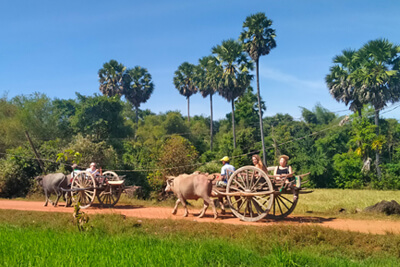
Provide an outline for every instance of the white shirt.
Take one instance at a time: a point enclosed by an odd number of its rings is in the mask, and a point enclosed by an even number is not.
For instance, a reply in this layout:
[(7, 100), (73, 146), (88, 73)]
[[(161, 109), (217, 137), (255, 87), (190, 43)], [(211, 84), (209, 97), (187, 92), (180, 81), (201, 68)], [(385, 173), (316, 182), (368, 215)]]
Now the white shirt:
[(235, 171), (235, 167), (234, 166), (229, 164), (230, 163), (225, 163), (225, 164), (221, 169), (221, 176), (223, 176), (223, 180), (225, 181), (229, 178), (229, 174), (230, 175)]
[(99, 174), (99, 173), (98, 169), (93, 170), (90, 168), (86, 169), (87, 172), (89, 172), (94, 176), (100, 175)]

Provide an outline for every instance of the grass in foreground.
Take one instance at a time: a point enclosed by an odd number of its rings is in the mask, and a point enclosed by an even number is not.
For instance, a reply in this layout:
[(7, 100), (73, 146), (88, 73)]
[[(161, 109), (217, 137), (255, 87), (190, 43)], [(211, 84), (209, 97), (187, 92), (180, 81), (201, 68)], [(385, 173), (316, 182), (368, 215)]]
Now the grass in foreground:
[(103, 215), (91, 216), (86, 232), (79, 232), (73, 222), (72, 214), (66, 214), (15, 211), (0, 210), (0, 260), (3, 266), (69, 266), (79, 264), (123, 266), (205, 266), (367, 266), (397, 266), (400, 262), (400, 235), (376, 235), (344, 232), (312, 226), (238, 226), (209, 223), (199, 223), (187, 221), (159, 220), (140, 220), (114, 215)]

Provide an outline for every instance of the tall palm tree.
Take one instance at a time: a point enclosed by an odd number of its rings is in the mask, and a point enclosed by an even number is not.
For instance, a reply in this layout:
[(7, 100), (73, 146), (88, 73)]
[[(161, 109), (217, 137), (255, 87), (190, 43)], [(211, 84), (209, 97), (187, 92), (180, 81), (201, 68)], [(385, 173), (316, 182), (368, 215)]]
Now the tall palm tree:
[[(360, 95), (364, 102), (371, 103), (375, 110), (375, 116), (376, 134), (379, 135), (379, 113), (387, 104), (389, 102), (393, 103), (400, 100), (400, 74), (399, 70), (400, 52), (400, 46), (394, 45), (384, 38), (370, 41), (361, 48), (357, 54), (357, 58), (360, 62), (361, 66), (354, 74), (353, 77), (360, 89), (359, 91)], [(376, 150), (376, 165), (378, 177), (381, 177), (379, 153), (379, 150)]]
[(240, 39), (243, 43), (244, 49), (249, 55), (256, 64), (257, 95), (258, 100), (259, 116), (261, 138), (262, 142), (263, 158), (265, 165), (266, 156), (264, 140), (263, 125), (261, 102), (259, 80), (259, 58), (264, 55), (268, 55), (272, 49), (276, 47), (275, 36), (276, 38), (275, 30), (271, 28), (272, 21), (268, 19), (264, 13), (261, 12), (247, 17), (243, 24), (243, 31), (240, 35)]
[(98, 71), (99, 80), (100, 84), (99, 90), (105, 95), (109, 96), (122, 95), (123, 93), (123, 78), (126, 68), (124, 65), (119, 63), (115, 60), (111, 60), (103, 64), (103, 68)]
[(343, 50), (341, 55), (335, 56), (333, 60), (334, 65), (330, 68), (330, 72), (325, 78), (330, 94), (339, 102), (344, 102), (346, 106), (349, 105), (349, 109), (358, 113), (361, 118), (362, 109), (364, 104), (357, 90), (356, 83), (353, 77), (354, 76), (354, 72), (360, 68), (360, 63), (357, 59), (357, 53), (355, 50), (347, 49), (348, 50)]
[(151, 75), (146, 68), (143, 68), (139, 66), (136, 66), (132, 69), (128, 69), (124, 78), (124, 94), (126, 99), (135, 107), (136, 113), (136, 124), (138, 120), (139, 107), (141, 103), (145, 103), (150, 97), (154, 89), (154, 84), (153, 84)]
[(197, 92), (197, 89), (195, 85), (194, 79), (195, 73), (194, 75), (194, 70), (195, 66), (194, 65), (187, 62), (183, 62), (178, 68), (173, 79), (173, 82), (176, 88), (178, 89), (179, 93), (187, 98), (188, 112), (188, 122), (190, 122), (190, 104), (189, 100), (190, 96)]
[(198, 88), (201, 94), (204, 98), (210, 95), (210, 149), (212, 152), (213, 146), (213, 104), (212, 97), (217, 91), (219, 87), (219, 83), (221, 82), (222, 73), (222, 69), (217, 63), (217, 59), (213, 56), (207, 56), (199, 59), (199, 65), (196, 66), (195, 73), (196, 80), (195, 81)]
[(221, 42), (223, 43), (212, 48), (212, 52), (216, 57), (223, 69), (221, 85), (219, 89), (219, 94), (225, 98), (229, 102), (231, 102), (232, 110), (232, 118), (233, 140), (234, 147), (236, 150), (235, 118), (234, 115), (234, 100), (244, 93), (245, 89), (250, 85), (251, 79), (254, 77), (248, 72), (253, 69), (253, 63), (251, 62), (243, 51), (242, 44), (232, 39)]

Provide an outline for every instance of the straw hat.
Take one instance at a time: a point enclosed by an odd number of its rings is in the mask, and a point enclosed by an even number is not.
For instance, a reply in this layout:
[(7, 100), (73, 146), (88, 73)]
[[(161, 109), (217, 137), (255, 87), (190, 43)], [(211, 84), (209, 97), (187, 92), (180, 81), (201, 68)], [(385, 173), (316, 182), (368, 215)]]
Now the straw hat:
[(285, 155), (281, 155), (279, 158), (279, 159), (284, 158), (287, 162), (289, 160), (289, 156)]

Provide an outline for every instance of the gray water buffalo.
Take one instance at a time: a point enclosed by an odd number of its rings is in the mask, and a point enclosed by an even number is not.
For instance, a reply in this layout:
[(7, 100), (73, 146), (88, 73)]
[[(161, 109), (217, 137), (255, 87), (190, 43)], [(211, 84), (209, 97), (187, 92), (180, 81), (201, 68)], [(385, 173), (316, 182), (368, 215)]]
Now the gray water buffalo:
[(170, 193), (170, 191), (174, 192), (178, 199), (172, 212), (172, 214), (176, 214), (179, 203), (182, 203), (185, 209), (184, 217), (188, 217), (188, 210), (186, 204), (186, 200), (196, 200), (202, 198), (204, 202), (203, 208), (199, 216), (199, 218), (203, 217), (209, 205), (213, 208), (214, 218), (215, 220), (218, 216), (214, 203), (210, 198), (212, 190), (212, 182), (216, 177), (210, 177), (205, 174), (194, 173), (189, 175), (187, 174), (183, 174), (176, 177), (168, 177), (167, 184), (165, 191)]
[[(68, 180), (67, 176), (62, 173), (51, 173), (53, 174), (48, 174), (44, 176), (40, 176), (36, 178), (42, 186), (45, 194), (45, 198), (46, 198), (44, 206), (48, 206), (47, 205), (49, 201), (53, 206), (57, 206), (57, 204), (62, 194), (64, 199), (67, 202), (66, 206), (68, 206), (69, 198), (68, 200), (67, 193), (62, 190), (63, 189), (61, 188), (68, 189)], [(53, 193), (57, 195), (56, 201), (54, 202), (50, 199), (50, 195)]]

